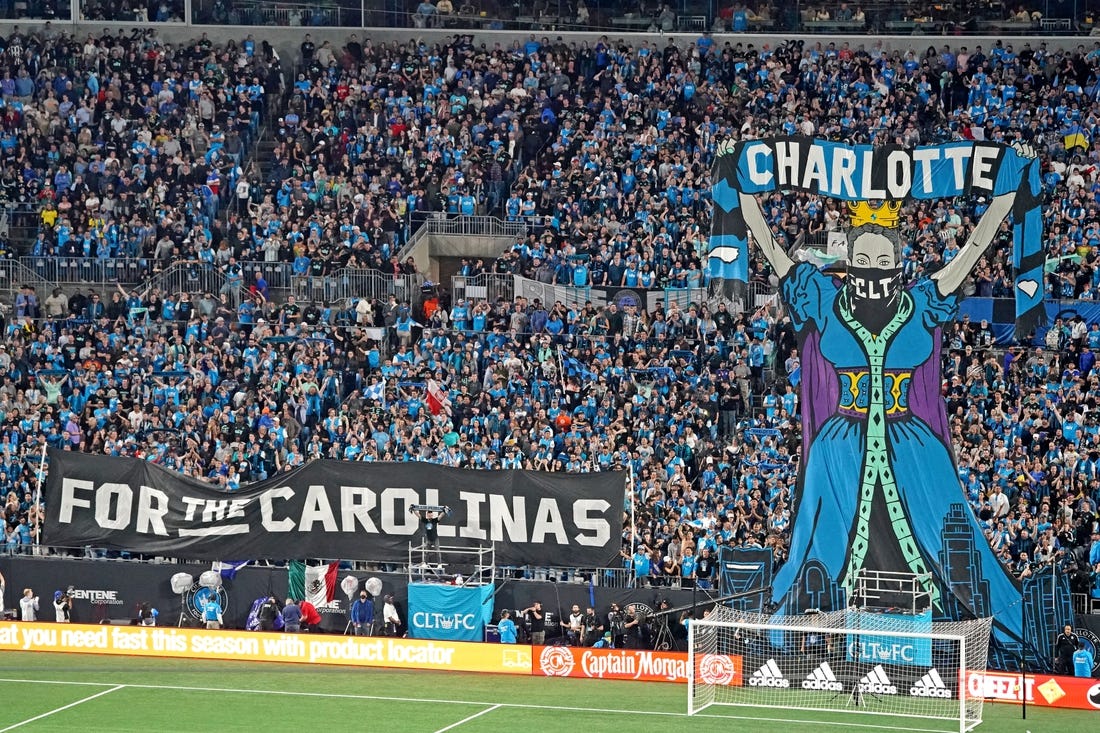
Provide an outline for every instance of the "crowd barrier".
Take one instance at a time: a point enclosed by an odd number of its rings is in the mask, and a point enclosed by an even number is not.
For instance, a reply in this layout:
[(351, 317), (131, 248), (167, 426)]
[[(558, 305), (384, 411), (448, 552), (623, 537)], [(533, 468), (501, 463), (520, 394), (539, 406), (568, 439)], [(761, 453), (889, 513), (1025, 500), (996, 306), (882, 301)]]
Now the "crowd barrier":
[[(535, 646), (532, 651), (532, 674), (539, 676), (683, 683), (688, 682), (691, 671), (688, 653), (680, 652), (554, 646)], [(700, 679), (708, 684), (742, 686), (742, 657), (734, 655), (707, 654), (701, 656), (698, 662)]]
[(1043, 674), (1025, 674), (991, 671), (986, 672), (984, 677), (970, 670), (967, 674), (967, 688), (971, 696), (983, 695), (987, 702), (1003, 702), (1021, 704), (1026, 700), (1026, 704), (1041, 707), (1087, 710), (1100, 710), (1100, 679), (1071, 677)]
[[(294, 634), (158, 627), (7, 622), (0, 624), (0, 650), (233, 661), (269, 662), (467, 672), (678, 683), (686, 684), (692, 671), (687, 653), (502, 644), (392, 638)], [(1039, 707), (1100, 711), (1100, 683), (1097, 679), (987, 671), (984, 676), (972, 670), (965, 675), (970, 696), (983, 696), (987, 702), (1025, 703)], [(742, 658), (735, 655), (705, 654), (696, 659), (698, 679), (707, 684), (739, 686), (745, 681)]]

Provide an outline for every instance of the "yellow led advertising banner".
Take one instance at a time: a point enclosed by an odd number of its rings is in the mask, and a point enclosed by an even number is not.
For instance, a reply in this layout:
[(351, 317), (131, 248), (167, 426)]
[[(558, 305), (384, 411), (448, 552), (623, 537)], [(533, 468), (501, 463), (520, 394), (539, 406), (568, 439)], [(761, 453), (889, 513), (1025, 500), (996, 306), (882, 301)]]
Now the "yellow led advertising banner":
[(532, 670), (530, 646), (372, 637), (361, 637), (127, 626), (31, 623), (0, 623), (0, 651), (34, 651), (225, 660), (235, 660), (501, 673), (530, 675)]

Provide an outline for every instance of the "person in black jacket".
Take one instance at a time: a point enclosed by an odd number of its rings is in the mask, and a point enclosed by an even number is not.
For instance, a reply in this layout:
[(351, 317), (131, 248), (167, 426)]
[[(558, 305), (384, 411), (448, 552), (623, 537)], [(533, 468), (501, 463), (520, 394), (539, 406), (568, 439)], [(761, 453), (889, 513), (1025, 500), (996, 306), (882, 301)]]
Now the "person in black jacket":
[(1073, 662), (1072, 658), (1077, 648), (1079, 640), (1077, 635), (1073, 633), (1071, 625), (1066, 625), (1055, 641), (1055, 657), (1054, 670), (1056, 674), (1073, 675)]
[(542, 608), (541, 602), (535, 601), (531, 606), (523, 610), (522, 614), (524, 615), (526, 624), (529, 628), (530, 637), (532, 645), (541, 645), (545, 643), (545, 614)]
[(611, 633), (611, 644), (612, 648), (619, 649), (623, 648), (625, 644), (625, 620), (621, 610), (617, 603), (612, 603), (607, 618), (607, 631)]
[(264, 600), (259, 609), (257, 615), (260, 625), (260, 631), (275, 631), (275, 621), (279, 612), (279, 608), (274, 596), (270, 596)]

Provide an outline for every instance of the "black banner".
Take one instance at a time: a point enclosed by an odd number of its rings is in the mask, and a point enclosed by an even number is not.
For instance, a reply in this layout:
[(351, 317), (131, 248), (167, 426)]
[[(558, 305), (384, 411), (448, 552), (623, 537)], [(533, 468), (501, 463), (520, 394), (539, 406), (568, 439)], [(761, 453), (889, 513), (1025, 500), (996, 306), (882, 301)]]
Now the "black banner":
[(60, 546), (87, 546), (193, 559), (284, 559), (290, 557), (357, 559), (394, 562), (406, 560), (408, 542), (419, 543), (419, 518), (408, 510), (415, 504), (446, 505), (452, 510), (438, 526), (439, 544), (475, 547), (495, 543), (497, 564), (578, 567), (602, 567), (614, 563), (620, 551), (619, 529), (625, 488), (624, 472), (572, 475), (530, 471), (491, 471), (458, 469), (425, 463), (388, 463), (315, 461), (289, 473), (230, 492), (138, 459), (116, 458), (51, 450), (45, 492), (47, 515), (45, 543)]

